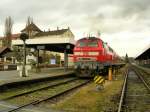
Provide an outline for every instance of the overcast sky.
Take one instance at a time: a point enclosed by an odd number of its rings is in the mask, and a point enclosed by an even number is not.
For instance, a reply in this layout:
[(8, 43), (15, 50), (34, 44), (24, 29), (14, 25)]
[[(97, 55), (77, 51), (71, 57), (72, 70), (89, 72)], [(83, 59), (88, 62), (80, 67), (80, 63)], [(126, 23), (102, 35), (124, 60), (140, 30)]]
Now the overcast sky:
[(135, 56), (138, 54), (146, 47), (150, 44), (150, 0), (1, 0), (0, 7), (0, 36), (3, 36), (4, 28), (4, 21), (7, 16), (11, 16), (14, 22), (13, 29), (13, 33), (17, 33), (25, 27), (26, 21), (28, 16), (31, 16), (36, 25), (42, 30), (46, 30), (50, 29), (54, 30), (58, 25), (60, 29), (61, 28), (65, 28), (69, 27), (75, 35), (75, 39), (77, 40), (90, 33), (96, 35), (98, 31), (101, 32), (101, 39), (105, 41), (121, 56), (125, 56), (126, 52), (130, 56)]

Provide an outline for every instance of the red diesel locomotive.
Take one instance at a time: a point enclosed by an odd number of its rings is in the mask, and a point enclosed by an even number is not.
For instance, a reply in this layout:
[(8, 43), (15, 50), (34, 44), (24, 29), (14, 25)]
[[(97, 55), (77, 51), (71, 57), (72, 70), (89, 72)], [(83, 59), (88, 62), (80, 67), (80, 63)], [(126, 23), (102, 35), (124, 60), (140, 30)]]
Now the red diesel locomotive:
[(99, 38), (93, 37), (89, 37), (87, 38), (83, 38), (77, 41), (76, 45), (75, 46), (73, 52), (74, 52), (73, 59), (74, 57), (75, 69), (76, 75), (82, 77), (91, 77), (100, 73), (104, 73), (104, 71), (107, 71), (109, 66), (112, 66), (116, 64), (119, 57), (110, 46), (106, 45), (108, 44), (104, 42)]

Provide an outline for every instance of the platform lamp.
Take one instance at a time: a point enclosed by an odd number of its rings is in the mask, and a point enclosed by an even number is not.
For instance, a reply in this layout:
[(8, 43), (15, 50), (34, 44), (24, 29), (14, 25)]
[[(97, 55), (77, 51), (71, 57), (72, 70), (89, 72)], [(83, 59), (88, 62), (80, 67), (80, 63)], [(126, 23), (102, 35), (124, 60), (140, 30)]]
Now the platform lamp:
[(26, 67), (25, 69), (26, 63), (26, 45), (25, 41), (29, 38), (28, 34), (24, 33), (21, 33), (20, 38), (23, 42), (23, 46), (24, 50), (23, 52), (24, 56), (23, 63), (22, 73), (22, 77), (26, 77), (26, 71), (25, 73), (26, 69), (25, 71)]

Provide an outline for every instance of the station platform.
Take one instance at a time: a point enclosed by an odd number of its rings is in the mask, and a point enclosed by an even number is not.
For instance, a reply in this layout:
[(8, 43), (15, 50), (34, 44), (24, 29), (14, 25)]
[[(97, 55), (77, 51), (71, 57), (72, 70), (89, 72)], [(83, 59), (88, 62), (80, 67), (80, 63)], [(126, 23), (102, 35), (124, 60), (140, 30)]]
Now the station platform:
[(69, 68), (66, 70), (65, 71), (63, 67), (58, 67), (56, 68), (43, 68), (42, 67), (41, 72), (37, 73), (33, 72), (30, 72), (28, 77), (20, 77), (19, 75), (19, 71), (14, 70), (10, 71), (0, 71), (0, 86), (4, 85), (8, 83), (20, 82), (23, 81), (34, 80), (39, 79), (52, 77), (57, 76), (73, 74), (73, 69), (71, 68)]

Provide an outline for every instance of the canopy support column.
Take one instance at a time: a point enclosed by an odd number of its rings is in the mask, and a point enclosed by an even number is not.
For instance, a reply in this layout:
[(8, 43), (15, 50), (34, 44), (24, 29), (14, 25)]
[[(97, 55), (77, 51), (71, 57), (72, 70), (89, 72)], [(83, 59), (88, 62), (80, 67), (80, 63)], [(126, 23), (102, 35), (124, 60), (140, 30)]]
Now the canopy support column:
[(68, 57), (67, 50), (64, 50), (64, 70), (66, 71), (68, 68)]

